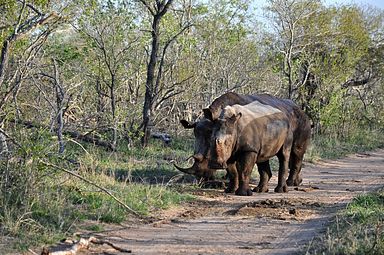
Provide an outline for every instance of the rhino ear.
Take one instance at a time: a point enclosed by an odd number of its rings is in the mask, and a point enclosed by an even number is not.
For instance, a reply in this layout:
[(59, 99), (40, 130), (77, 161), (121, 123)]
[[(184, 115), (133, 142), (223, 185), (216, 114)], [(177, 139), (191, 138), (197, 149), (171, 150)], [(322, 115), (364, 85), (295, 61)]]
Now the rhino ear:
[(242, 113), (240, 112), (236, 114), (234, 114), (229, 118), (229, 122), (230, 121), (233, 123), (237, 122), (242, 116)]
[(196, 123), (191, 123), (186, 120), (182, 119), (181, 121), (180, 119), (180, 122), (184, 128), (189, 129), (191, 129), (195, 127), (196, 125)]
[(203, 109), (204, 117), (207, 119), (213, 121), (213, 116), (211, 110), (212, 109), (206, 108)]

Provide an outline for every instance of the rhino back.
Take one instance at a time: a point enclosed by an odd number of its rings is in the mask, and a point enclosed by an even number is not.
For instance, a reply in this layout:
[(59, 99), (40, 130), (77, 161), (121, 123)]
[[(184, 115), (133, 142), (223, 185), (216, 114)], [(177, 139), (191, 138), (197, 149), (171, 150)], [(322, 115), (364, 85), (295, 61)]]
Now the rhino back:
[(236, 149), (238, 152), (253, 151), (258, 153), (258, 162), (262, 162), (268, 159), (277, 153), (284, 143), (287, 137), (291, 131), (289, 121), (286, 115), (281, 111), (271, 106), (262, 104), (258, 102), (256, 102), (243, 106), (236, 105), (233, 107), (237, 113), (241, 112), (242, 116), (239, 120), (236, 132), (237, 132), (238, 136)]
[[(252, 102), (246, 105), (234, 105), (231, 107), (226, 107), (228, 108), (232, 108), (235, 115), (236, 114), (241, 113), (242, 115), (240, 123), (244, 125), (248, 124), (248, 122), (252, 121), (255, 119), (266, 116), (272, 115), (278, 113), (282, 113), (282, 111), (272, 106), (263, 104), (257, 101)], [(225, 112), (231, 114), (229, 111), (223, 111)], [(224, 116), (227, 117), (231, 117), (229, 116)]]
[(250, 95), (244, 95), (238, 94), (234, 92), (227, 92), (214, 100), (208, 108), (209, 108), (212, 116), (212, 120), (214, 120), (218, 118), (222, 110), (225, 106), (232, 106), (237, 104), (240, 105), (245, 105), (255, 101), (261, 101), (259, 102), (266, 101), (264, 102), (271, 101), (274, 97), (268, 94)]

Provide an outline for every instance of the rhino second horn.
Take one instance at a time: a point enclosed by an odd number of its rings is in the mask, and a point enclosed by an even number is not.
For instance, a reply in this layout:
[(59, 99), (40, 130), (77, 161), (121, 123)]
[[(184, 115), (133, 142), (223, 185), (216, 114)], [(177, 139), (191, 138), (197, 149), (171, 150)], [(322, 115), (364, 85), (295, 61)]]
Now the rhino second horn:
[(188, 168), (184, 168), (180, 167), (175, 164), (173, 164), (178, 170), (185, 173), (194, 175), (196, 173), (194, 168), (193, 166)]

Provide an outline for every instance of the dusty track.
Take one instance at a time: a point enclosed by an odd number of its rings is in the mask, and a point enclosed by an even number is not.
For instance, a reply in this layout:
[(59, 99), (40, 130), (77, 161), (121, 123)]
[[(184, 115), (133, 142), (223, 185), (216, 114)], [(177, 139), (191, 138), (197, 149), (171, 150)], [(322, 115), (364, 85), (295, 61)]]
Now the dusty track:
[[(315, 165), (306, 164), (303, 170), (303, 183), (298, 189), (290, 188), (287, 194), (278, 194), (271, 192), (278, 181), (275, 175), (270, 181), (270, 193), (256, 194), (250, 197), (240, 197), (232, 195), (227, 195), (218, 191), (201, 191), (197, 201), (182, 208), (174, 209), (164, 214), (160, 220), (150, 224), (130, 224), (126, 226), (109, 226), (107, 231), (91, 234), (97, 237), (108, 240), (119, 246), (132, 250), (132, 254), (289, 254), (302, 253), (303, 246), (309, 243), (312, 238), (324, 232), (329, 221), (338, 209), (342, 208), (356, 195), (379, 188), (384, 186), (384, 149), (365, 154), (357, 154), (340, 160), (319, 162)], [(107, 247), (97, 247), (90, 250), (87, 254), (119, 254)]]

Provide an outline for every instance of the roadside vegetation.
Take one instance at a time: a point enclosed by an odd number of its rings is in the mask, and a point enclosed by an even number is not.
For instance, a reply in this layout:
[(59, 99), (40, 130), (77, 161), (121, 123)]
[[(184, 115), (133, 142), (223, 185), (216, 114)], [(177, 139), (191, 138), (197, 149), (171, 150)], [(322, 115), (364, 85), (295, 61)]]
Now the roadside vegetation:
[(380, 255), (384, 254), (384, 189), (379, 190), (379, 191), (358, 196), (343, 210), (338, 213), (332, 224), (328, 229), (326, 234), (320, 238), (316, 238), (308, 247), (306, 254), (328, 254), (332, 255), (341, 254), (351, 254), (362, 255), (367, 254)]
[[(23, 145), (14, 156), (7, 161), (7, 165), (2, 165), (3, 177), (7, 179), (7, 184), (2, 186), (2, 196), (0, 202), (0, 208), (1, 234), (12, 238), (7, 241), (9, 245), (0, 249), (9, 249), (24, 250), (31, 246), (53, 243), (79, 230), (77, 224), (89, 220), (94, 222), (93, 228), (97, 229), (103, 223), (113, 223), (118, 224), (126, 221), (155, 216), (160, 211), (193, 199), (193, 195), (180, 193), (182, 182), (180, 174), (175, 170), (170, 162), (171, 158), (181, 158), (178, 154), (188, 152), (178, 148), (176, 141), (172, 147), (167, 147), (160, 143), (155, 142), (150, 146), (138, 150), (115, 152), (106, 151), (102, 148), (91, 145), (75, 143), (67, 146), (67, 153), (63, 155), (51, 154), (52, 146), (57, 146), (46, 130), (40, 130), (30, 137), (25, 136)], [(117, 201), (107, 193), (103, 191), (100, 187), (106, 190), (121, 202)], [(72, 171), (73, 175), (62, 170)], [(87, 180), (78, 179), (77, 175)], [(194, 185), (189, 178), (189, 185)]]
[[(254, 9), (256, 1), (241, 1), (121, 0), (107, 1), (93, 0), (60, 1), (54, 0), (0, 0), (0, 185), (0, 235), (7, 238), (6, 247), (24, 250), (29, 246), (53, 242), (76, 231), (81, 222), (92, 220), (92, 229), (101, 229), (101, 223), (119, 223), (140, 217), (152, 217), (162, 210), (193, 199), (182, 185), (196, 186), (197, 180), (175, 171), (173, 161), (184, 162), (193, 152), (193, 133), (180, 127), (179, 119), (195, 120), (212, 100), (229, 90), (244, 94), (268, 93), (295, 101), (309, 116), (313, 125), (313, 143), (305, 159), (334, 158), (383, 146), (384, 120), (384, 11), (370, 6), (345, 5), (331, 6), (316, 0), (269, 0), (261, 11), (265, 17), (260, 21)], [(151, 137), (157, 134), (171, 135), (170, 145)]]
[(313, 137), (311, 144), (305, 157), (305, 161), (315, 162), (320, 159), (333, 159), (340, 158), (349, 154), (356, 153), (360, 153), (384, 147), (384, 134), (383, 130), (358, 130), (351, 134), (347, 137), (339, 138), (337, 139), (322, 135)]

